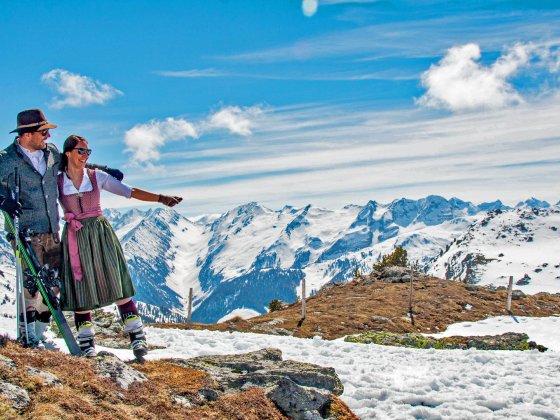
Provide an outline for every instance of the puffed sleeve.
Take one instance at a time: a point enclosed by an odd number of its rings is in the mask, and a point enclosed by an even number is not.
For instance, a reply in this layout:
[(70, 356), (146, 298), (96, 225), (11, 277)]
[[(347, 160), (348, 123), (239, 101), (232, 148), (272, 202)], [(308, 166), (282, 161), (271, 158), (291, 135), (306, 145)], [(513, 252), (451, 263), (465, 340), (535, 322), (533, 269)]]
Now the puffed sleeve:
[(118, 180), (105, 172), (100, 170), (95, 170), (98, 187), (101, 189), (108, 191), (114, 194), (128, 198), (130, 198), (132, 193), (132, 187)]

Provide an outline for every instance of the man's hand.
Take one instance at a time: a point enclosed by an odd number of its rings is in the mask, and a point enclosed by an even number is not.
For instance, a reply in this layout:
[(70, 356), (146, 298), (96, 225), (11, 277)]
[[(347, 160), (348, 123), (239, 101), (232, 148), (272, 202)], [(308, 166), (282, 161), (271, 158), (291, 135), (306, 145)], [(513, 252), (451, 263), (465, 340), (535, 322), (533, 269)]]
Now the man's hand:
[(86, 167), (90, 169), (99, 169), (107, 173), (115, 178), (120, 181), (122, 181), (124, 177), (124, 174), (118, 169), (110, 168), (104, 165), (92, 164), (87, 163)]
[(9, 197), (3, 198), (5, 197), (0, 197), (0, 209), (5, 211), (9, 215), (13, 218), (17, 216), (21, 216), (22, 212), (22, 207), (20, 202), (13, 199)]
[(124, 174), (118, 169), (116, 169), (105, 167), (104, 171), (115, 178), (120, 181), (122, 181), (124, 177)]

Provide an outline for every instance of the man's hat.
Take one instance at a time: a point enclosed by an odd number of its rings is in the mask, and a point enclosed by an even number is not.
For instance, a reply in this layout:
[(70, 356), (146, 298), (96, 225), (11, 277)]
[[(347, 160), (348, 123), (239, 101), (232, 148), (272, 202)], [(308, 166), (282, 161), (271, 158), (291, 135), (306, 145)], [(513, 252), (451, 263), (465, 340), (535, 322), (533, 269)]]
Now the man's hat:
[(56, 128), (57, 125), (48, 122), (45, 117), (42, 111), (38, 109), (33, 109), (29, 110), (25, 110), (17, 114), (17, 128), (9, 132), (12, 133), (22, 130), (27, 132), (38, 131), (46, 129)]

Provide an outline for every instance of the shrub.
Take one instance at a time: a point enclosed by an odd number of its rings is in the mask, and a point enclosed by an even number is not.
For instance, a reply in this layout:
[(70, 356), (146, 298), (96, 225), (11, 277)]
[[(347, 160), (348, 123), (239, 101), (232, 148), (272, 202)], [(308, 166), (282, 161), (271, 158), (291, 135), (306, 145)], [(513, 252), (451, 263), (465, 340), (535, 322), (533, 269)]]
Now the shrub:
[(268, 306), (269, 312), (273, 312), (281, 310), (285, 307), (285, 305), (282, 301), (277, 299), (272, 299), (274, 300), (271, 300)]
[(382, 257), (381, 261), (373, 265), (373, 269), (377, 271), (381, 271), (384, 267), (396, 266), (405, 267), (408, 265), (407, 252), (403, 247), (397, 247), (391, 254), (385, 255)]

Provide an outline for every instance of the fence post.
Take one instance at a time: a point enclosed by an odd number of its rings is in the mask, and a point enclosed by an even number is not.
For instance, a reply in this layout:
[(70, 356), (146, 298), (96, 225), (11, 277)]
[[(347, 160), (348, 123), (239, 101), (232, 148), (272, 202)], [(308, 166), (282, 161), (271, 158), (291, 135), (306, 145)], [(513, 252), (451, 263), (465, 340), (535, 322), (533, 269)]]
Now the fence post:
[(512, 296), (513, 280), (513, 276), (510, 276), (509, 279), (508, 291), (507, 296), (507, 304), (506, 308), (508, 312), (511, 312), (511, 304)]
[(305, 278), (303, 278), (302, 281), (301, 295), (302, 305), (302, 314), (301, 318), (302, 320), (306, 318), (306, 298), (305, 300), (306, 294), (306, 285)]
[(414, 267), (415, 266), (411, 265), (410, 270), (410, 280), (409, 301), (409, 312), (412, 325), (416, 325), (415, 324), (413, 313), (413, 285), (414, 271)]
[(187, 322), (187, 329), (190, 329), (191, 327), (191, 318), (192, 306), (193, 288), (190, 288), (189, 291), (188, 307)]

